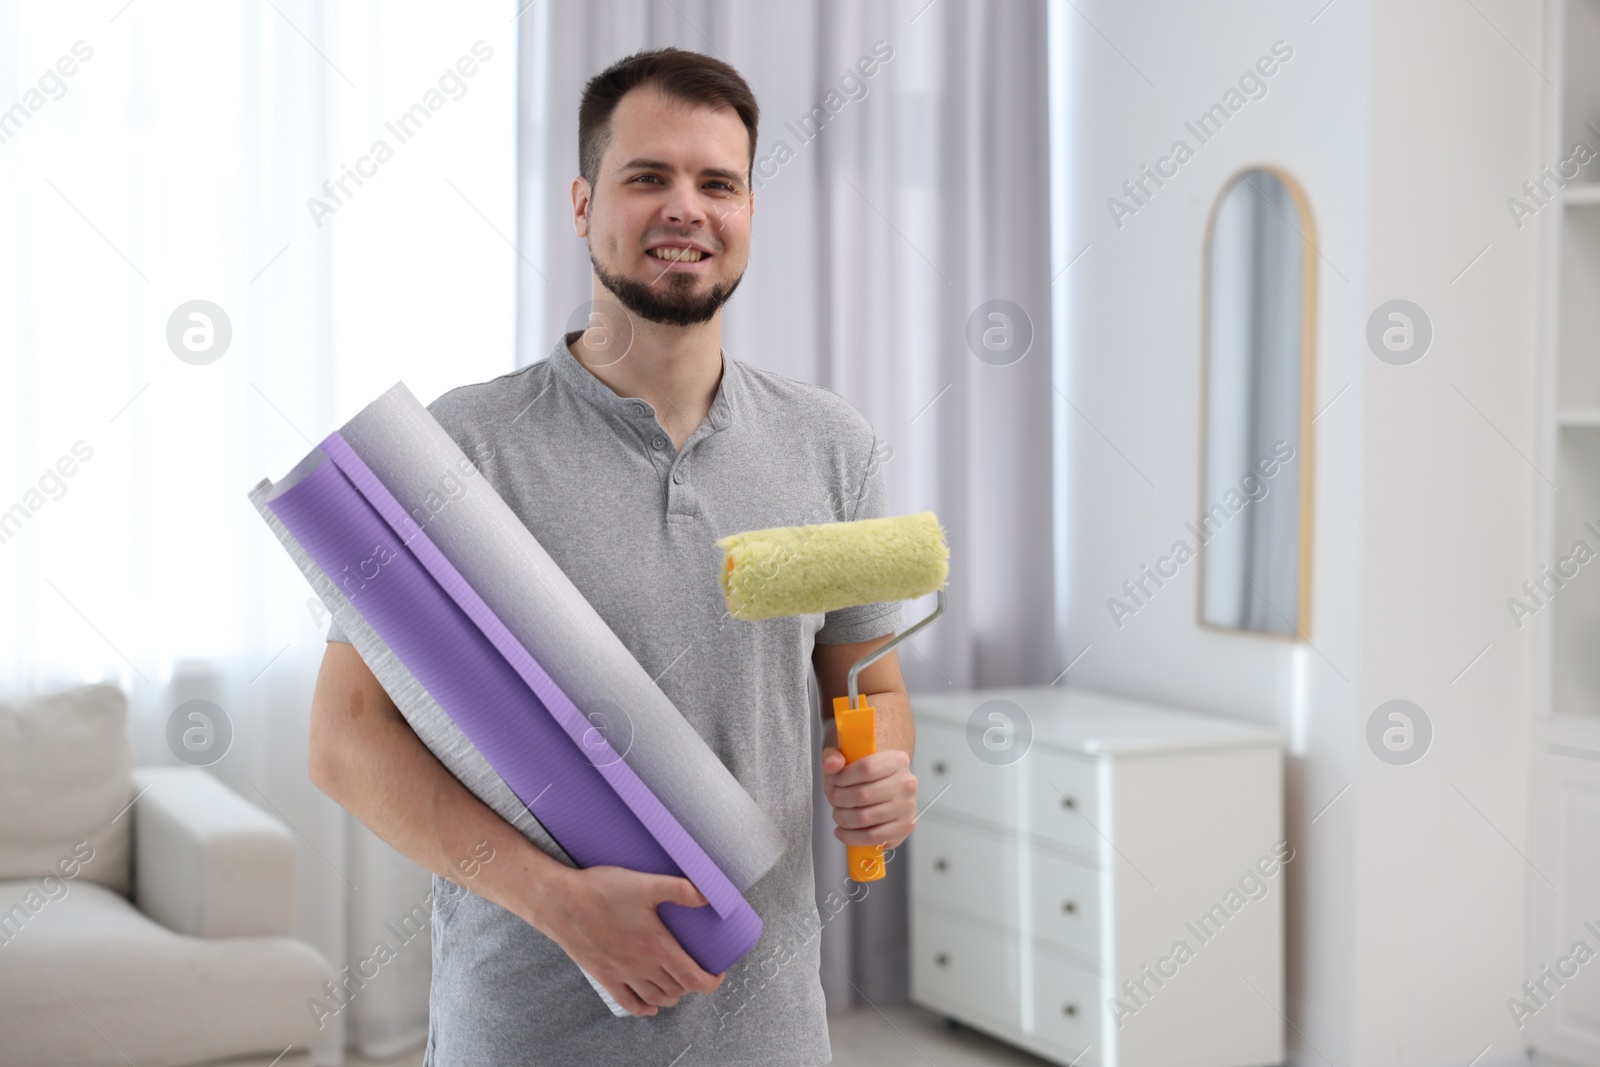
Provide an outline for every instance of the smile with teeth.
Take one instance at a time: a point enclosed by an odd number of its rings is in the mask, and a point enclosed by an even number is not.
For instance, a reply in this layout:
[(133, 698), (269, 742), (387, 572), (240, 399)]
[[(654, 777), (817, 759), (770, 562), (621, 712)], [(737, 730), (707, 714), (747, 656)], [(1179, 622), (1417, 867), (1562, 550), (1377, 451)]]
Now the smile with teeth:
[(697, 262), (703, 258), (708, 258), (709, 254), (696, 249), (688, 248), (659, 247), (648, 250), (648, 254), (655, 258), (671, 262)]

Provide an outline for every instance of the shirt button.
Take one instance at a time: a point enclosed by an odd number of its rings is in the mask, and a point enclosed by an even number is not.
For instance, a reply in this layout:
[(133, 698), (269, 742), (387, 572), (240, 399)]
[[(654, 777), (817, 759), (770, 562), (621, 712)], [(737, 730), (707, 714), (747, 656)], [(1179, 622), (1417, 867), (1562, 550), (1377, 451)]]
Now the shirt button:
[(684, 481), (685, 477), (684, 471), (680, 468), (674, 472), (673, 477), (674, 483), (680, 484)]
[(653, 447), (658, 450), (664, 449), (667, 443), (664, 437), (657, 436), (652, 442)]
[(648, 410), (645, 405), (641, 403), (637, 403), (633, 405), (633, 409), (636, 414), (644, 415)]

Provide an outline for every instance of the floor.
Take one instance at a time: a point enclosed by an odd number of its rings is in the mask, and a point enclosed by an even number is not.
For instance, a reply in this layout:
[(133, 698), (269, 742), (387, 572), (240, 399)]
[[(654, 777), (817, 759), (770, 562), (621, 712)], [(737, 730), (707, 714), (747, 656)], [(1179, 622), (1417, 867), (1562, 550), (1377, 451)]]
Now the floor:
[[(1015, 1067), (1047, 1067), (1047, 1061), (1028, 1055), (966, 1028), (949, 1029), (942, 1018), (913, 1006), (886, 1006), (882, 1012), (869, 1008), (828, 1016), (833, 1045), (832, 1067)], [(348, 1067), (422, 1067), (422, 1051), (387, 1060), (370, 1060), (352, 1055), (345, 1060)]]

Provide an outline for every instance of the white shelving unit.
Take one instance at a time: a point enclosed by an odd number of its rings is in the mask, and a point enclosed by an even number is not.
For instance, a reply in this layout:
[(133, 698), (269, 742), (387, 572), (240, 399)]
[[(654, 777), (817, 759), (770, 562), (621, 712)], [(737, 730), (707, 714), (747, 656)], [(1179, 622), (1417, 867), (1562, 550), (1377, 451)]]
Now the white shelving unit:
[[(1600, 0), (1546, 0), (1543, 73), (1554, 86), (1546, 88), (1541, 157), (1553, 170), (1582, 141), (1595, 155), (1560, 191), (1560, 200), (1540, 209), (1542, 338), (1541, 343), (1541, 471), (1554, 485), (1542, 481), (1537, 529), (1540, 551), (1530, 578), (1549, 587), (1531, 620), (1536, 647), (1528, 883), (1528, 948), (1524, 975), (1546, 988), (1523, 992), (1527, 1040), (1543, 1065), (1600, 1063), (1600, 972), (1587, 966), (1555, 983), (1540, 976), (1559, 971), (1579, 940), (1600, 951), (1600, 938), (1585, 924), (1600, 919), (1600, 864), (1594, 859), (1600, 835), (1600, 533), (1600, 384), (1600, 132)], [(1580, 541), (1597, 556), (1586, 563), (1568, 563), (1559, 588), (1546, 575), (1572, 554)]]

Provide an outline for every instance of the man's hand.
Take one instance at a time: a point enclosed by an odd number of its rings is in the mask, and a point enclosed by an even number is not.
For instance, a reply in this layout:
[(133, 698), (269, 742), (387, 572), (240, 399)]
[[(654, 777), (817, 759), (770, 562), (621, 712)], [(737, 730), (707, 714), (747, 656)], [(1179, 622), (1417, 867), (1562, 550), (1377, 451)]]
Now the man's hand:
[(909, 769), (915, 736), (909, 700), (898, 667), (898, 651), (890, 651), (859, 674), (859, 695), (874, 706), (876, 752), (847, 765), (837, 745), (837, 723), (827, 713), (836, 698), (849, 694), (849, 674), (854, 665), (895, 638), (891, 633), (851, 644), (815, 644), (813, 656), (824, 715), (821, 760), (824, 788), (836, 822), (834, 837), (848, 845), (882, 844), (897, 848), (913, 830), (917, 780)]
[(917, 778), (910, 772), (910, 754), (900, 749), (881, 749), (848, 764), (836, 745), (834, 727), (830, 720), (821, 756), (824, 790), (831, 805), (836, 826), (834, 836), (847, 845), (885, 845), (896, 848), (911, 834), (916, 813)]
[(495, 862), (476, 866), (472, 891), (513, 913), (551, 938), (633, 1015), (656, 1015), (661, 1006), (673, 1007), (685, 992), (714, 992), (723, 980), (707, 973), (682, 949), (655, 910), (664, 900), (689, 907), (710, 906), (690, 881), (681, 877), (647, 874), (612, 866), (573, 869), (540, 850), (472, 794), (427, 749), (350, 643), (328, 642), (313, 701), (308, 766), (314, 784), (400, 852), (427, 868), (460, 884), (468, 854), (482, 858), (481, 846), (488, 846)]
[(623, 1007), (635, 1016), (655, 1016), (661, 1007), (673, 1007), (686, 992), (714, 993), (722, 984), (723, 976), (706, 973), (682, 948), (657, 914), (656, 905), (667, 901), (689, 907), (708, 906), (706, 899), (687, 878), (637, 872), (619, 867), (602, 865), (580, 869), (563, 867), (564, 891), (546, 900), (543, 930), (580, 966), (604, 986)]

